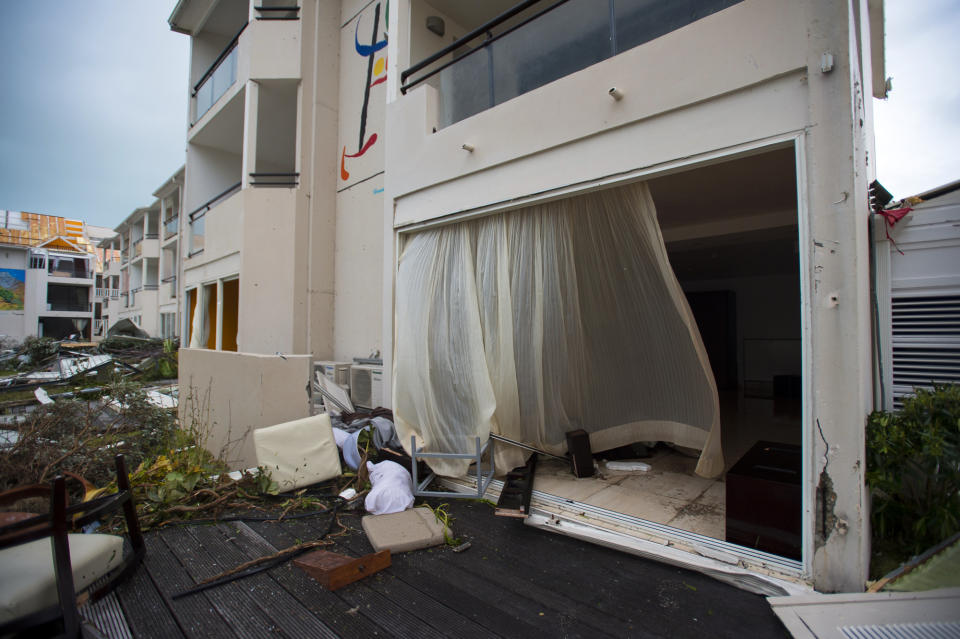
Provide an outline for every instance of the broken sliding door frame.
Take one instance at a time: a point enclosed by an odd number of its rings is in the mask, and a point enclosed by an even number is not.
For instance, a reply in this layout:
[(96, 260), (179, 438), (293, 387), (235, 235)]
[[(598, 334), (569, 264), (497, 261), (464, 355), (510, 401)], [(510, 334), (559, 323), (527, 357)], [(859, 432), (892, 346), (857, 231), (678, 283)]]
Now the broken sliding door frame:
[[(795, 154), (795, 176), (797, 203), (798, 258), (800, 275), (801, 350), (801, 410), (802, 484), (801, 561), (783, 558), (771, 563), (768, 555), (721, 540), (711, 540), (723, 549), (724, 560), (762, 570), (771, 570), (789, 579), (812, 582), (814, 547), (815, 465), (813, 444), (814, 412), (813, 400), (812, 298), (811, 241), (806, 164), (805, 131), (800, 129), (758, 139), (595, 179), (580, 182), (423, 221), (395, 227), (393, 277), (395, 282), (404, 245), (409, 234), (553, 201), (573, 197), (594, 191), (720, 163), (792, 146)], [(684, 545), (683, 541), (690, 533), (635, 518), (629, 518), (635, 522), (621, 520), (616, 527), (643, 540), (647, 537), (635, 523), (652, 524), (663, 529), (657, 536), (663, 539), (663, 545)], [(701, 570), (695, 551), (690, 551), (689, 568)], [(601, 541), (610, 531), (599, 527), (596, 540)], [(586, 503), (565, 501), (577, 507), (588, 507)], [(590, 537), (581, 531), (575, 536)], [(582, 521), (587, 529), (591, 524)], [(558, 526), (555, 531), (565, 532)]]

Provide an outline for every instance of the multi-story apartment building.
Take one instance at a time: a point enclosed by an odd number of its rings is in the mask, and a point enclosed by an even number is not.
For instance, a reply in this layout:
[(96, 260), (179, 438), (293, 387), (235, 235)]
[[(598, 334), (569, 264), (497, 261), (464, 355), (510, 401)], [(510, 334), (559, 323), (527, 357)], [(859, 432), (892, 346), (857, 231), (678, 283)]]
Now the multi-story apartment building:
[[(306, 414), (305, 384), (312, 359), (342, 359), (382, 351), (386, 392), (403, 438), (446, 449), (496, 431), (562, 453), (566, 429), (586, 428), (595, 450), (658, 439), (702, 451), (690, 482), (665, 487), (640, 480), (573, 493), (554, 481), (538, 480), (534, 523), (752, 583), (809, 583), (822, 590), (862, 590), (869, 558), (868, 506), (864, 485), (863, 421), (872, 404), (868, 185), (874, 178), (871, 98), (884, 96), (882, 1), (858, 0), (543, 1), (365, 0), (278, 2), (178, 1), (170, 27), (191, 37), (190, 105), (185, 173), (181, 385), (208, 386), (213, 422), (234, 432)], [(729, 535), (734, 527), (760, 531), (773, 490), (761, 489), (744, 517), (733, 522), (728, 505), (746, 500), (722, 481), (759, 443), (772, 441), (787, 451), (782, 487), (789, 496), (782, 551)]]
[(13, 339), (20, 340), (28, 336), (44, 336), (60, 339), (91, 340), (95, 315), (94, 302), (95, 275), (99, 267), (91, 242), (102, 229), (85, 225), (82, 221), (41, 214), (3, 210), (0, 228), (0, 279), (0, 333)]
[(129, 319), (148, 334), (155, 337), (172, 338), (178, 336), (179, 318), (178, 274), (181, 263), (179, 252), (180, 207), (183, 188), (183, 167), (152, 193), (156, 199), (150, 206), (138, 208), (116, 227), (114, 236), (105, 240), (99, 245), (101, 249), (119, 257), (104, 274), (104, 295), (108, 295), (111, 301), (105, 314), (107, 327), (122, 319)]

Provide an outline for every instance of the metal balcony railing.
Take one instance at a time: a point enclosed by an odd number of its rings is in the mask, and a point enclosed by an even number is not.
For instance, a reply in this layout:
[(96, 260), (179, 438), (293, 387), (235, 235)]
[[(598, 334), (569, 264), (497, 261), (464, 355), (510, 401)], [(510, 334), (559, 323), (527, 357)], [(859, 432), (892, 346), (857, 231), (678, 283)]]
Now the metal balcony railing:
[(47, 307), (47, 311), (54, 312), (92, 312), (92, 305), (89, 303), (78, 303), (56, 302), (48, 302)]
[(287, 5), (287, 6), (276, 5), (278, 6), (255, 6), (254, 8), (258, 13), (256, 20), (298, 20), (300, 7)]
[(279, 173), (270, 173), (260, 172), (258, 173), (250, 173), (251, 185), (259, 187), (265, 186), (288, 187), (295, 187), (299, 185), (299, 172)]
[(93, 319), (93, 336), (103, 336), (106, 329), (106, 320), (102, 319)]

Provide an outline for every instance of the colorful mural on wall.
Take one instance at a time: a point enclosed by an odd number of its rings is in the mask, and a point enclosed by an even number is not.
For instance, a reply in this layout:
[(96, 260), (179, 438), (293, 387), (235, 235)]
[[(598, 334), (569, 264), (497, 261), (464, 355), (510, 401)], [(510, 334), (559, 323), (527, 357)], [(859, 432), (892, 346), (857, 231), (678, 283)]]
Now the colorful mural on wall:
[(21, 269), (14, 269), (0, 268), (0, 311), (19, 310), (23, 310), (24, 306), (25, 280), (25, 271)]
[[(372, 128), (378, 128), (383, 126), (382, 108), (383, 96), (371, 100), (371, 93), (374, 88), (386, 81), (387, 65), (386, 55), (377, 55), (387, 47), (387, 11), (381, 12), (381, 3), (377, 2), (373, 7), (372, 20), (366, 10), (356, 17), (353, 31), (352, 54), (360, 58), (353, 58), (361, 64), (348, 65), (349, 85), (356, 85), (357, 76), (363, 79), (362, 86), (362, 101), (359, 111), (359, 118), (355, 129), (358, 133), (356, 150), (348, 153), (348, 146), (352, 149), (352, 145), (343, 141), (340, 162), (340, 178), (344, 183), (351, 179), (351, 172), (347, 169), (352, 160), (364, 157), (378, 141), (378, 135), (375, 131), (368, 134), (368, 122), (371, 111), (375, 111), (378, 117), (372, 118)], [(345, 127), (341, 124), (341, 138), (346, 137), (352, 127)], [(341, 88), (348, 91), (352, 88), (341, 81)], [(384, 22), (381, 27), (381, 16)]]

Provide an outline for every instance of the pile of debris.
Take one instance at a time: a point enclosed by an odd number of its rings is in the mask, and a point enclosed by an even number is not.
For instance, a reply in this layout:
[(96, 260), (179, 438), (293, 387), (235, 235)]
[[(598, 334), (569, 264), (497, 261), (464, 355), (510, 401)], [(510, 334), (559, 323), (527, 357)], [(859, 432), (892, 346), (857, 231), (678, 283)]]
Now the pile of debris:
[(177, 341), (120, 335), (110, 337), (99, 343), (84, 343), (52, 340), (48, 338), (29, 338), (18, 348), (6, 349), (0, 353), (0, 368), (9, 372), (0, 378), (0, 401), (4, 400), (1, 392), (8, 390), (31, 390), (44, 385), (68, 385), (92, 379), (134, 378), (143, 381), (169, 380), (177, 378)]

